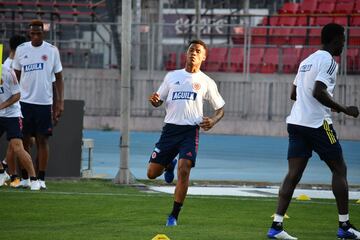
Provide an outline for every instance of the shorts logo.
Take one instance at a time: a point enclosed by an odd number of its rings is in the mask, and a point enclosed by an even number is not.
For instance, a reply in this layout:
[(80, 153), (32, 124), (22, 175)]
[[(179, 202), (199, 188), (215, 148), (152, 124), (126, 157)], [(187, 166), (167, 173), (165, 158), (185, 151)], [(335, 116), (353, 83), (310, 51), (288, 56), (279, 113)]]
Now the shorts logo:
[(39, 70), (43, 70), (44, 64), (45, 63), (36, 63), (34, 64), (24, 65), (24, 70), (25, 72), (29, 72)]
[(197, 91), (201, 88), (201, 84), (199, 83), (193, 83), (193, 88), (196, 92)]
[(307, 64), (309, 65), (303, 65), (301, 66), (299, 71), (302, 72), (306, 72), (311, 70), (312, 64)]
[(47, 61), (48, 57), (47, 55), (42, 55), (42, 58), (41, 56), (42, 60)]
[(193, 92), (183, 91), (179, 91), (181, 92), (173, 92), (172, 99), (173, 100), (194, 100), (195, 102), (197, 94), (198, 93)]
[(153, 160), (154, 159), (157, 157), (157, 153), (154, 151), (151, 156)]
[(187, 155), (185, 156), (192, 157), (192, 152), (189, 152), (185, 154)]

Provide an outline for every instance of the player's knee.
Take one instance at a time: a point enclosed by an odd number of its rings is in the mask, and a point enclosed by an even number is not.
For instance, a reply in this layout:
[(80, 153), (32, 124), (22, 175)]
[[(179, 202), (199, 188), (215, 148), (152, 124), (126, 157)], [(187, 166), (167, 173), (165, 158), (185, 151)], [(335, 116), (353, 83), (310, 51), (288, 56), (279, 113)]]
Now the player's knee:
[(178, 176), (179, 180), (181, 180), (185, 181), (187, 178), (188, 180), (188, 178), (190, 174), (190, 168), (183, 166), (179, 166), (178, 171)]
[(155, 172), (150, 169), (148, 169), (147, 174), (148, 179), (154, 179), (158, 176)]
[(300, 182), (302, 175), (303, 174), (299, 173), (289, 172), (287, 176), (287, 177), (291, 182), (292, 184), (296, 184)]
[(16, 154), (18, 154), (21, 150), (22, 152), (23, 147), (21, 141), (21, 140), (14, 139), (12, 140), (11, 140), (10, 144), (12, 151)]

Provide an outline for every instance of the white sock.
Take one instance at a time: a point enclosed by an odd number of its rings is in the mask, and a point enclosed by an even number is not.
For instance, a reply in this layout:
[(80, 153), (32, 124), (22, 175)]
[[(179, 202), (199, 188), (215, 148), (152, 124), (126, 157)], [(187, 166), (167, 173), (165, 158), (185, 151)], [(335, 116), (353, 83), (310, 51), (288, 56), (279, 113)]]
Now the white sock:
[(339, 221), (341, 222), (345, 222), (349, 220), (349, 214), (341, 215), (339, 213)]
[(283, 216), (276, 214), (275, 213), (274, 220), (272, 221), (277, 222), (281, 222), (282, 224), (283, 220), (284, 216)]

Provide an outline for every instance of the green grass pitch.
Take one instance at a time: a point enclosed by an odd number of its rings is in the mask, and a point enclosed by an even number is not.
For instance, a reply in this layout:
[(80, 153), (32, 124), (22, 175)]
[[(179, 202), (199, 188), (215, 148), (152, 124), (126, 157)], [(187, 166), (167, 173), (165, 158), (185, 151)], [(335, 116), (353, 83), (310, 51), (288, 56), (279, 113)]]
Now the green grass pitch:
[[(168, 228), (164, 226), (167, 215), (171, 209), (173, 200), (171, 195), (149, 192), (133, 187), (117, 186), (106, 180), (64, 180), (62, 181), (47, 181), (48, 190), (39, 192), (33, 192), (5, 187), (0, 187), (1, 216), (0, 221), (1, 230), (0, 239), (49, 239), (54, 240), (59, 239), (82, 239), (86, 240), (93, 239), (150, 240), (158, 233), (166, 234), (171, 240), (229, 240), (242, 239), (253, 240), (266, 239), (266, 233), (271, 222), (270, 216), (274, 213), (276, 205), (276, 198), (212, 197), (188, 196), (180, 216), (177, 227)], [(290, 206), (288, 213), (290, 219), (285, 219), (285, 228), (291, 234), (303, 240), (325, 240), (336, 239), (337, 223), (336, 205), (334, 200), (313, 200), (306, 202), (302, 202), (294, 200)], [(350, 218), (355, 225), (360, 226), (360, 204), (350, 201)]]

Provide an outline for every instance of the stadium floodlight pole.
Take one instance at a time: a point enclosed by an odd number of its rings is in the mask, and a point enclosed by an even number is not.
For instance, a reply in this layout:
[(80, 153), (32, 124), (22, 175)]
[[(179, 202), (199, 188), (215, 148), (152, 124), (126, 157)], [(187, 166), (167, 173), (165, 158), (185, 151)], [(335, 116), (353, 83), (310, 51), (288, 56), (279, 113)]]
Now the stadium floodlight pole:
[(196, 16), (196, 38), (199, 39), (201, 38), (201, 28), (200, 24), (201, 20), (201, 0), (196, 0), (195, 4)]
[(121, 102), (120, 119), (121, 123), (120, 152), (120, 167), (118, 172), (114, 180), (115, 183), (123, 184), (127, 184), (131, 183), (131, 174), (129, 168), (129, 145), (130, 141), (129, 134), (130, 110), (130, 92), (131, 66), (131, 21), (132, 17), (131, 0), (123, 0), (122, 3), (121, 31), (121, 97)]

